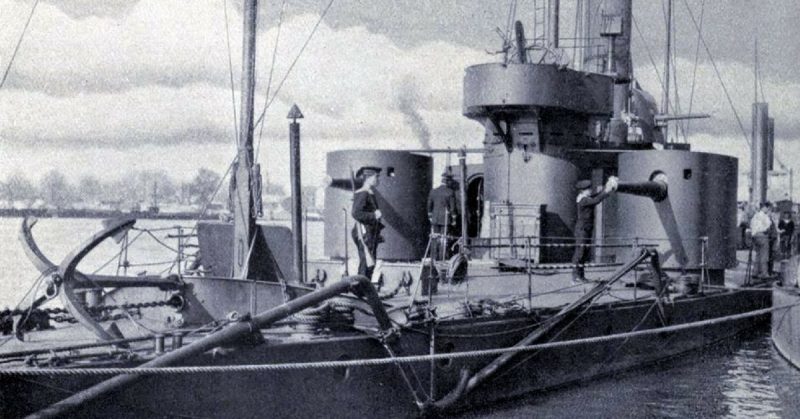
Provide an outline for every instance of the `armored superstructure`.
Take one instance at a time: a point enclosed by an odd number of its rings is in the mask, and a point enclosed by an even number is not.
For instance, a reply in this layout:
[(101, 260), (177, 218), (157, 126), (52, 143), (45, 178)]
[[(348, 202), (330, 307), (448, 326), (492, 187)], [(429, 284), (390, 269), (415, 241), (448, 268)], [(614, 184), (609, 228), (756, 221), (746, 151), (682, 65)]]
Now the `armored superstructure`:
[[(700, 115), (669, 115), (664, 108), (660, 113), (653, 97), (638, 87), (632, 69), (630, 54), (631, 9), (630, 1), (607, 1), (600, 18), (587, 25), (583, 43), (574, 48), (582, 53), (576, 69), (568, 66), (558, 36), (558, 2), (549, 2), (550, 17), (545, 38), (526, 39), (523, 22), (516, 22), (513, 38), (505, 40), (500, 61), (467, 67), (463, 83), (463, 114), (485, 127), (482, 144), (482, 194), (467, 200), (468, 212), (480, 216), (470, 222), (472, 243), (514, 243), (516, 237), (535, 236), (539, 244), (570, 244), (575, 217), (575, 182), (580, 179), (590, 179), (594, 185), (602, 185), (611, 175), (621, 178), (620, 194), (604, 202), (595, 213), (594, 243), (634, 240), (654, 242), (664, 255), (665, 267), (697, 275), (705, 269), (716, 286), (723, 283), (724, 270), (735, 266), (736, 206), (738, 162), (732, 157), (691, 151), (688, 143), (668, 142), (663, 130), (669, 120), (704, 117)], [(544, 247), (536, 253), (534, 264), (567, 262), (572, 251), (564, 247)], [(635, 196), (640, 189), (634, 186), (658, 179), (666, 185), (666, 196), (658, 201)], [(620, 263), (630, 256), (627, 250), (598, 248), (594, 255), (596, 263)], [(326, 244), (335, 242), (339, 250), (343, 242), (337, 221), (327, 223)], [(329, 177), (342, 177), (341, 151), (329, 154)], [(340, 199), (326, 202), (326, 214), (339, 221)], [(390, 168), (394, 163), (382, 156), (366, 163)], [(392, 152), (398, 165), (412, 153)], [(326, 193), (342, 197), (342, 187), (330, 186)], [(418, 242), (425, 242), (425, 228), (416, 231)], [(502, 254), (513, 259), (524, 259), (516, 251)], [(352, 150), (348, 153), (361, 157), (367, 150)], [(342, 251), (328, 251), (327, 256), (342, 257)], [(396, 206), (410, 212), (418, 210), (412, 206)], [(388, 219), (389, 229), (401, 228)]]

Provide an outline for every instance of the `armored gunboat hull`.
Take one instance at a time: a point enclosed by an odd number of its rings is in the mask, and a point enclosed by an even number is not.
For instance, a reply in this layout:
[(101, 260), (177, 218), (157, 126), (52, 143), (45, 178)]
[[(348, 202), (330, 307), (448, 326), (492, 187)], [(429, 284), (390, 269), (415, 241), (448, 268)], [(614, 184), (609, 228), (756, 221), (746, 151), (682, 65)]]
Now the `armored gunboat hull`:
[(774, 346), (781, 355), (785, 359), (796, 368), (800, 369), (800, 335), (797, 334), (800, 329), (800, 289), (793, 287), (775, 287), (773, 290), (773, 303), (774, 307), (788, 307), (784, 309), (776, 312), (773, 316), (771, 322), (771, 336)]
[(800, 288), (798, 288), (798, 266), (800, 266), (800, 256), (795, 255), (782, 263), (781, 284), (773, 287), (772, 291), (773, 307), (777, 309), (771, 318), (771, 338), (778, 353), (796, 368), (800, 369), (800, 336), (798, 332), (800, 328)]
[[(140, 417), (145, 416), (240, 417), (412, 417), (427, 413), (418, 406), (396, 365), (387, 363), (381, 365), (287, 369), (252, 372), (183, 373), (148, 376), (125, 388), (79, 406), (72, 414), (76, 417)], [(451, 412), (611, 374), (671, 358), (735, 336), (766, 323), (770, 315), (765, 314), (691, 328), (599, 342), (587, 341), (566, 346), (521, 353), (492, 379), (464, 397), (445, 412)], [(678, 298), (663, 306), (663, 317), (652, 314), (654, 299), (594, 304), (570, 326), (545, 339), (553, 342), (593, 338), (636, 330), (645, 330), (723, 317), (770, 307), (770, 293), (755, 291), (722, 291), (700, 296)], [(334, 336), (282, 335), (263, 330), (264, 344), (246, 344), (210, 351), (185, 361), (182, 366), (220, 366), (282, 364), (386, 358), (388, 354), (379, 340), (363, 332), (338, 333)], [(513, 346), (548, 314), (540, 312), (537, 316), (525, 314), (439, 321), (435, 328), (435, 353), (468, 352)], [(106, 375), (57, 375), (48, 376), (0, 376), (0, 414), (4, 417), (20, 417), (40, 410), (66, 397), (107, 379)], [(477, 371), (497, 356), (469, 356), (437, 361), (432, 374), (429, 360), (412, 364), (422, 388), (434, 389), (433, 399), (438, 399), (458, 386), (460, 370)], [(406, 355), (426, 355), (430, 353), (430, 329), (421, 326), (402, 328), (399, 339)], [(142, 361), (110, 359), (101, 364), (91, 363), (91, 367), (132, 367)], [(81, 369), (78, 364), (66, 369)]]

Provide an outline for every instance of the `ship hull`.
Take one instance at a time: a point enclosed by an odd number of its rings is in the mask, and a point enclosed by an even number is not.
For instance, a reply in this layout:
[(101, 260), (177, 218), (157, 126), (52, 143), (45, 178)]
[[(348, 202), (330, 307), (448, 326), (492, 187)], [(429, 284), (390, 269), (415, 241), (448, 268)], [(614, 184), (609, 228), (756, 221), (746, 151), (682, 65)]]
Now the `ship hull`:
[[(155, 416), (228, 417), (409, 417), (419, 416), (420, 412), (396, 365), (385, 365), (342, 368), (300, 369), (246, 373), (181, 374), (149, 376), (111, 395), (81, 406), (73, 414), (77, 417), (132, 417)], [(546, 390), (650, 364), (695, 350), (766, 324), (770, 316), (764, 315), (676, 331), (602, 342), (585, 343), (521, 354), (489, 381), (458, 401), (451, 411), (487, 404), (533, 392)], [(580, 339), (705, 320), (770, 307), (770, 294), (758, 291), (737, 291), (680, 299), (663, 305), (663, 317), (655, 314), (652, 300), (595, 305), (557, 335), (546, 338), (553, 341)], [(317, 337), (302, 339), (269, 340), (264, 344), (208, 353), (191, 360), (187, 365), (226, 365), (269, 364), (354, 359), (384, 358), (388, 355), (379, 341), (363, 334), (345, 337)], [(442, 320), (436, 327), (435, 352), (462, 352), (512, 346), (532, 330), (533, 318), (519, 317)], [(103, 376), (56, 376), (41, 377), (2, 377), (2, 417), (17, 417), (36, 411), (107, 378)], [(494, 355), (437, 361), (432, 375), (430, 361), (413, 364), (422, 388), (429, 390), (434, 376), (434, 399), (440, 398), (457, 386), (460, 370), (465, 369), (475, 372), (491, 361)], [(430, 353), (429, 329), (403, 330), (400, 338), (406, 355), (422, 355)]]
[(800, 289), (792, 287), (775, 287), (773, 290), (773, 307), (791, 306), (784, 310), (779, 310), (774, 313), (771, 322), (771, 335), (774, 346), (781, 355), (795, 367), (800, 369), (800, 304)]

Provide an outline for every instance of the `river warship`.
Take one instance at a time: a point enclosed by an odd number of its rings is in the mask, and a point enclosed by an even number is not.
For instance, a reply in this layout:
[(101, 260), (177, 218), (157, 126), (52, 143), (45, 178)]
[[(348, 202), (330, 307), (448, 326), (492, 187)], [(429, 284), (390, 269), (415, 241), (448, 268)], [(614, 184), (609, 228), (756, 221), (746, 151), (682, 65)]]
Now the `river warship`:
[[(332, 417), (401, 417), (451, 413), (536, 391), (543, 391), (657, 362), (736, 336), (769, 320), (769, 293), (725, 287), (735, 279), (737, 160), (728, 156), (690, 151), (688, 144), (669, 143), (664, 134), (666, 121), (687, 116), (659, 113), (652, 97), (638, 87), (630, 70), (631, 0), (607, 0), (602, 15), (588, 15), (582, 26), (587, 44), (578, 46), (578, 68), (568, 66), (558, 36), (559, 1), (549, 1), (548, 28), (527, 39), (519, 21), (505, 41), (500, 62), (469, 66), (464, 77), (464, 115), (485, 126), (485, 137), (469, 144), (482, 154), (482, 165), (466, 165), (466, 148), (459, 153), (458, 176), (462, 213), (456, 256), (442, 263), (429, 255), (431, 236), (423, 202), (431, 188), (433, 169), (431, 154), (398, 150), (352, 150), (329, 153), (325, 213), (325, 260), (303, 259), (299, 196), (299, 108), (290, 111), (294, 207), (292, 229), (258, 224), (258, 171), (252, 156), (256, 0), (246, 0), (239, 148), (231, 188), (233, 222), (199, 222), (195, 230), (201, 258), (193, 267), (158, 276), (128, 276), (82, 273), (77, 266), (99, 243), (116, 238), (126, 247), (135, 228), (133, 219), (112, 221), (57, 264), (45, 257), (32, 238), (33, 219), (23, 221), (20, 238), (42, 277), (31, 304), (4, 313), (4, 327), (11, 335), (0, 349), (0, 413), (4, 417)], [(348, 274), (352, 252), (347, 237), (353, 168), (376, 165), (388, 173), (376, 192), (386, 223), (377, 280)], [(600, 186), (611, 176), (620, 178), (617, 192), (595, 212), (594, 261), (586, 265), (590, 282), (573, 283), (570, 278), (576, 180), (585, 178)], [(183, 230), (172, 236), (186, 249), (195, 235)], [(60, 299), (64, 308), (47, 306), (51, 299)]]

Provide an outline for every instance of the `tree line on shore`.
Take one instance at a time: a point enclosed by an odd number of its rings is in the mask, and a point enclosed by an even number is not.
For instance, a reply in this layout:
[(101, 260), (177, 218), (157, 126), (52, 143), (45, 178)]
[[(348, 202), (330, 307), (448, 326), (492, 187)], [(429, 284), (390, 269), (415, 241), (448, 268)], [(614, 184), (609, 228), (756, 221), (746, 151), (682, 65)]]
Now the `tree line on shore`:
[[(206, 168), (200, 168), (189, 181), (176, 181), (164, 170), (131, 171), (115, 178), (104, 178), (93, 175), (85, 175), (73, 182), (57, 169), (52, 169), (35, 182), (21, 172), (12, 173), (0, 182), (0, 200), (7, 208), (20, 207), (30, 208), (37, 204), (59, 208), (68, 208), (78, 204), (91, 205), (108, 205), (128, 208), (135, 205), (149, 206), (167, 204), (196, 205), (204, 205), (212, 201), (223, 203), (228, 199), (228, 183), (222, 184), (221, 174)], [(273, 195), (286, 196), (282, 186), (266, 183), (264, 187), (264, 193)]]

